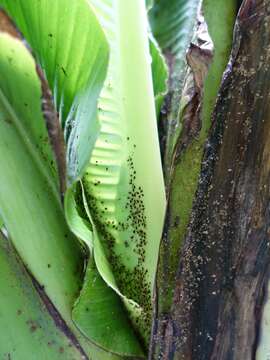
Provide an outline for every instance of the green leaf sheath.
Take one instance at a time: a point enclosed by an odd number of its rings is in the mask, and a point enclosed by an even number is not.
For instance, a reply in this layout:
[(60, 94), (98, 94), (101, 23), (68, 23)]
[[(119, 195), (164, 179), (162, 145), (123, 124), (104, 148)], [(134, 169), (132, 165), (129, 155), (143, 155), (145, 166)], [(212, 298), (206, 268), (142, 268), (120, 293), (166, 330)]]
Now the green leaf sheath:
[(63, 357), (67, 360), (77, 360), (82, 359), (82, 355), (73, 343), (62, 330), (60, 324), (55, 322), (49, 314), (45, 304), (42, 301), (25, 269), (15, 253), (9, 241), (3, 237), (0, 232), (0, 267), (1, 271), (0, 282), (0, 322), (1, 326), (0, 347), (0, 359), (8, 359), (21, 360), (30, 358), (30, 354), (34, 354), (35, 358), (42, 360), (57, 360)]
[[(167, 215), (165, 240), (161, 248), (160, 263), (158, 281), (160, 290), (159, 295), (159, 313), (166, 314), (169, 310), (171, 304), (175, 282), (175, 273), (179, 263), (177, 255), (183, 244), (190, 218), (194, 196), (197, 188), (202, 156), (209, 129), (211, 125), (211, 116), (214, 106), (218, 89), (221, 83), (222, 76), (229, 59), (231, 48), (233, 27), (236, 14), (236, 1), (204, 1), (204, 10), (210, 33), (213, 37), (215, 51), (214, 52), (214, 57), (205, 81), (202, 101), (203, 105), (200, 117), (202, 124), (201, 130), (197, 136), (193, 138), (184, 151), (179, 155), (175, 156), (174, 162), (170, 161), (170, 190)], [(177, 140), (181, 143), (183, 134), (180, 130)], [(179, 121), (182, 122), (184, 112), (179, 112)], [(173, 152), (173, 148), (167, 151)], [(220, 14), (224, 14), (221, 19)]]
[[(214, 56), (207, 76), (205, 80), (203, 92), (201, 118), (202, 128), (197, 138), (193, 139), (189, 147), (182, 154), (176, 164), (172, 177), (171, 196), (171, 223), (170, 236), (174, 239), (172, 243), (179, 243), (179, 239), (183, 239), (188, 223), (194, 197), (197, 186), (203, 151), (211, 123), (211, 117), (222, 78), (223, 73), (229, 60), (231, 49), (234, 23), (237, 9), (237, 5), (235, 0), (228, 1), (224, 0), (220, 1), (214, 1), (204, 0), (203, 5), (205, 16), (212, 39), (214, 43)], [(175, 226), (172, 224), (176, 222), (178, 218), (181, 221)], [(183, 120), (180, 113), (180, 120)], [(224, 14), (221, 19), (220, 14)]]
[(210, 0), (203, 0), (203, 8), (205, 19), (207, 23), (209, 33), (214, 43), (214, 58), (205, 82), (205, 92), (203, 106), (203, 133), (207, 133), (211, 123), (211, 116), (215, 103), (222, 78), (223, 73), (228, 62), (229, 55), (231, 51), (234, 24), (237, 12), (237, 0), (222, 0), (218, 1)]
[(30, 45), (45, 74), (53, 94), (56, 107), (59, 112), (59, 116), (66, 133), (68, 174), (71, 183), (82, 174), (87, 163), (97, 136), (99, 127), (96, 115), (96, 106), (98, 97), (106, 75), (108, 59), (108, 45), (103, 32), (87, 0), (80, 0), (67, 2), (66, 0), (42, 0), (38, 1), (26, 0), (0, 0), (0, 4), (10, 15)]
[(104, 29), (110, 44), (111, 54), (108, 75), (98, 104), (101, 132), (95, 147), (88, 167), (82, 181), (86, 204), (94, 231), (94, 255), (97, 268), (105, 282), (120, 295), (129, 312), (134, 326), (147, 343), (151, 324), (151, 301), (165, 206), (165, 198), (157, 132), (155, 107), (151, 71), (146, 12), (143, 0), (133, 1), (96, 1), (91, 2)]

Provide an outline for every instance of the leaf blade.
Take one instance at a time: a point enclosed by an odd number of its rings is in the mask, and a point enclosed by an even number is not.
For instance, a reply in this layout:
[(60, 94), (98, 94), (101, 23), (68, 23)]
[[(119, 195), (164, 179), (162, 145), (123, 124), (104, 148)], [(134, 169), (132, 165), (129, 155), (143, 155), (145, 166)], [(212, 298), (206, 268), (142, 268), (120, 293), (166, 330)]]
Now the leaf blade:
[[(51, 294), (56, 303), (62, 303), (64, 312), (69, 308), (68, 304), (78, 290), (76, 283), (79, 279), (73, 274), (80, 257), (80, 253), (65, 223), (55, 184), (51, 182), (49, 164), (36, 149), (40, 136), (48, 139), (40, 107), (40, 99), (41, 91), (33, 60), (22, 43), (6, 34), (0, 33), (0, 74), (1, 80), (0, 103), (0, 127), (1, 131), (0, 144), (1, 152), (6, 155), (1, 158), (0, 195), (1, 212), (7, 229), (24, 261), (43, 284), (56, 288), (61, 278), (63, 292), (59, 291)], [(26, 130), (29, 118), (29, 110), (23, 108), (25, 101), (33, 106), (35, 110), (37, 130), (40, 134), (36, 139)], [(51, 253), (57, 254), (59, 261), (51, 264)], [(67, 233), (70, 244), (66, 246), (65, 232)], [(39, 234), (39, 242), (35, 244), (35, 234)], [(63, 264), (70, 263), (70, 270)], [(8, 59), (13, 59), (11, 67)], [(53, 270), (48, 268), (48, 264), (52, 265)], [(18, 99), (16, 103), (14, 99), (15, 94)], [(69, 296), (64, 296), (64, 292), (68, 292)], [(59, 242), (53, 241), (54, 236)], [(62, 280), (63, 268), (65, 275)], [(40, 274), (46, 274), (41, 279)], [(75, 259), (70, 262), (71, 256)], [(23, 91), (28, 87), (28, 92)], [(39, 243), (40, 249), (36, 248)], [(35, 208), (35, 212), (30, 211)], [(24, 239), (29, 239), (26, 243)]]
[[(108, 45), (102, 30), (87, 0), (80, 0), (67, 4), (65, 0), (42, 0), (37, 2), (17, 0), (11, 2), (7, 0), (1, 0), (0, 3), (16, 23), (30, 45), (45, 74), (54, 96), (55, 105), (64, 128), (67, 145), (67, 153), (68, 175), (70, 182), (75, 181), (82, 173), (86, 165), (95, 142), (99, 127), (96, 117), (96, 103), (106, 74), (108, 59)], [(52, 21), (47, 21), (48, 17)]]
[(31, 279), (24, 268), (22, 264), (18, 259), (9, 241), (0, 234), (0, 266), (1, 270), (0, 287), (0, 321), (1, 327), (6, 329), (2, 333), (0, 339), (0, 358), (8, 358), (8, 353), (11, 359), (29, 358), (29, 349), (40, 359), (59, 359), (60, 354), (65, 354), (65, 358), (69, 360), (81, 359), (82, 355), (75, 345), (71, 341), (57, 326), (53, 319), (49, 315), (46, 308), (42, 302), (32, 283)]

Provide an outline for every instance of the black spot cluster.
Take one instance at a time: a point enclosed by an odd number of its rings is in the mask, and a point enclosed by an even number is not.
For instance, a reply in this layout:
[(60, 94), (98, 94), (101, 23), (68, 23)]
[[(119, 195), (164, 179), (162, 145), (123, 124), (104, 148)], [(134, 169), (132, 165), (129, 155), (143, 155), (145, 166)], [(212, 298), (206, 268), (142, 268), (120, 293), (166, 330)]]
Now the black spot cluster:
[[(83, 180), (87, 202), (94, 222), (101, 239), (107, 258), (111, 266), (120, 291), (127, 297), (138, 303), (143, 310), (142, 318), (134, 320), (143, 329), (147, 336), (151, 326), (151, 315), (152, 311), (151, 300), (151, 290), (149, 282), (147, 280), (147, 269), (144, 268), (145, 256), (145, 248), (147, 241), (147, 235), (146, 231), (147, 225), (147, 221), (145, 213), (144, 194), (142, 187), (136, 185), (136, 172), (133, 159), (130, 155), (127, 160), (127, 165), (129, 176), (129, 189), (127, 199), (124, 208), (125, 208), (124, 219), (117, 219), (117, 223), (107, 216), (108, 210), (104, 201), (95, 198), (94, 193), (95, 188), (100, 185), (100, 181), (95, 181), (90, 185), (89, 181)], [(125, 239), (123, 245), (135, 254), (137, 259), (137, 264), (132, 270), (126, 267), (121, 254), (116, 249), (116, 243), (114, 235), (116, 231), (120, 232), (125, 232)]]

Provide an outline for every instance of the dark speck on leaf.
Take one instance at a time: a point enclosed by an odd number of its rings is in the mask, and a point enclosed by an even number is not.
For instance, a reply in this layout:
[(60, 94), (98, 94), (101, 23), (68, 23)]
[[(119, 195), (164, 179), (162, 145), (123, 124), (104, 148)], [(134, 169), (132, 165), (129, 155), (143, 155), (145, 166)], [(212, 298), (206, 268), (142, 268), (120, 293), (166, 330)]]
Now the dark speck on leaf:
[(30, 332), (32, 332), (32, 333), (36, 331), (38, 329), (39, 325), (37, 324), (32, 320), (29, 320), (26, 322), (29, 326)]
[(37, 329), (37, 327), (34, 323), (32, 326), (31, 324), (30, 330), (31, 332), (35, 332)]
[(65, 76), (67, 76), (67, 73), (63, 66), (61, 66), (61, 70), (62, 70)]

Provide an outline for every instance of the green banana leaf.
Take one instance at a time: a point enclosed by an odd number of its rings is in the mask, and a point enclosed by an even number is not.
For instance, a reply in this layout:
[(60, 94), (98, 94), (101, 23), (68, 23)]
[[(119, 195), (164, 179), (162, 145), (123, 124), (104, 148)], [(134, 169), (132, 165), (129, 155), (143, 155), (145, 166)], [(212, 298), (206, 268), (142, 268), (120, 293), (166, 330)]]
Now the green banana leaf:
[[(91, 3), (106, 34), (111, 48), (110, 62), (107, 77), (98, 105), (101, 131), (85, 175), (82, 180), (85, 206), (93, 231), (93, 253), (96, 266), (101, 276), (122, 300), (126, 307), (133, 325), (147, 344), (151, 325), (151, 302), (165, 207), (165, 199), (156, 123), (155, 107), (151, 72), (146, 11), (144, 1), (106, 1), (92, 0)], [(80, 309), (81, 299), (75, 307), (73, 315), (77, 324), (85, 333), (89, 331), (79, 317)]]
[(71, 183), (81, 175), (88, 161), (98, 134), (99, 124), (96, 117), (97, 101), (106, 73), (108, 58), (108, 45), (103, 32), (87, 0), (68, 1), (62, 0), (42, 0), (38, 1), (26, 0), (0, 0), (0, 4), (10, 15), (30, 45), (45, 74), (53, 94), (56, 107), (65, 132), (67, 151), (68, 177)]
[(145, 357), (142, 347), (128, 319), (128, 315), (119, 297), (104, 281), (97, 270), (94, 259), (90, 258), (85, 277), (85, 282), (79, 298), (75, 305), (73, 312), (73, 318), (80, 330), (99, 346), (108, 351), (126, 357), (140, 359)]
[(75, 239), (70, 233), (65, 221), (59, 198), (55, 173), (55, 163), (49, 145), (48, 137), (41, 111), (41, 86), (35, 68), (35, 62), (22, 42), (5, 33), (0, 33), (0, 150), (2, 155), (0, 161), (0, 202), (1, 212), (6, 227), (22, 259), (41, 284), (46, 288), (46, 292), (57, 307), (61, 307), (62, 313), (68, 315), (73, 302), (78, 292), (80, 284), (80, 273), (78, 273), (78, 267), (81, 261), (81, 255)]
[(64, 331), (64, 327), (61, 328), (60, 322), (57, 324), (50, 315), (47, 307), (48, 303), (42, 302), (41, 298), (33, 284), (32, 280), (19, 259), (9, 241), (3, 237), (0, 232), (0, 267), (1, 271), (0, 282), (0, 324), (1, 328), (0, 345), (0, 358), (18, 360), (29, 359), (31, 355), (41, 360), (59, 360), (61, 356), (68, 360), (78, 360), (82, 359), (82, 354), (76, 346)]

